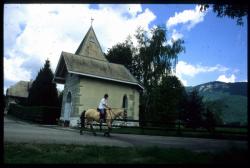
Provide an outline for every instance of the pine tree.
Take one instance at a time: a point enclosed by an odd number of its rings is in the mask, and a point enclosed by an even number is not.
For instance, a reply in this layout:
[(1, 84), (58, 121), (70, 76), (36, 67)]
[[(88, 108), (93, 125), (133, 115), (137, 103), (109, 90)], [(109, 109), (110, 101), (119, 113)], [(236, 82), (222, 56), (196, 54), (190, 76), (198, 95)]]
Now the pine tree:
[(48, 60), (46, 60), (43, 68), (39, 71), (37, 76), (32, 85), (29, 91), (29, 104), (32, 106), (59, 106), (58, 94), (57, 90), (56, 85), (53, 81), (54, 75), (50, 67), (50, 61)]
[(187, 123), (187, 127), (190, 127), (194, 129), (198, 128), (202, 126), (202, 116), (204, 112), (205, 108), (205, 106), (202, 100), (203, 98), (203, 97), (199, 95), (198, 90), (194, 89), (188, 96), (185, 105), (184, 114), (182, 114), (183, 118), (182, 119)]

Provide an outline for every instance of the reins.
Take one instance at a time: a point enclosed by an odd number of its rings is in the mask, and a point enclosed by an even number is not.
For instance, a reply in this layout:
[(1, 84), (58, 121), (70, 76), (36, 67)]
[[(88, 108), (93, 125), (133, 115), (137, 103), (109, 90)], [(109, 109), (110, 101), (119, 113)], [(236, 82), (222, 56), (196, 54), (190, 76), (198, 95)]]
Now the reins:
[[(110, 116), (111, 116), (111, 122), (113, 119), (111, 113), (110, 115), (111, 112), (115, 117), (115, 113), (111, 111), (113, 110), (111, 109), (123, 109), (121, 108), (110, 108), (110, 111), (109, 109), (110, 112), (109, 111)], [(123, 119), (120, 117), (119, 115), (119, 119)], [(123, 113), (124, 113), (124, 112), (123, 111)]]

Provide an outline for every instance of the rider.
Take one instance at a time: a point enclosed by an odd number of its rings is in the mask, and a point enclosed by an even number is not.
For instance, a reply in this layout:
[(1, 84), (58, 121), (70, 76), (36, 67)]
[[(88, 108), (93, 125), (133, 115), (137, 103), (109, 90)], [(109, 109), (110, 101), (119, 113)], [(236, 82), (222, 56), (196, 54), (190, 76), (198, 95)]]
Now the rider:
[(105, 119), (106, 109), (106, 108), (110, 109), (110, 108), (107, 104), (108, 94), (105, 94), (103, 98), (101, 100), (99, 104), (99, 107), (98, 107), (100, 111), (101, 116), (100, 114), (100, 120), (103, 119)]

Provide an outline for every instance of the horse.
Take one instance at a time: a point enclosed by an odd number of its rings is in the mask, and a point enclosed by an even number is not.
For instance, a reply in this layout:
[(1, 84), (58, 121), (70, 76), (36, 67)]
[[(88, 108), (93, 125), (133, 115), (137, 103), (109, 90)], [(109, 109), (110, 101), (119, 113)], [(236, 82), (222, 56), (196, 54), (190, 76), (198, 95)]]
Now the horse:
[[(86, 127), (85, 126), (85, 121), (86, 123), (86, 124), (90, 124), (91, 130), (96, 137), (96, 133), (93, 128), (93, 121), (100, 123), (100, 131), (101, 129), (102, 123), (100, 121), (100, 112), (97, 111), (97, 109), (88, 109), (86, 112), (85, 109), (82, 113), (81, 118), (82, 123), (80, 124), (82, 125), (80, 130), (80, 134), (82, 134), (82, 128)], [(110, 136), (110, 132), (112, 128), (112, 122), (115, 118), (120, 117), (124, 117), (124, 112), (125, 112), (123, 108), (112, 108), (114, 109), (109, 108), (111, 109), (106, 109), (106, 114), (105, 121), (108, 127), (108, 131), (104, 133), (104, 136)]]

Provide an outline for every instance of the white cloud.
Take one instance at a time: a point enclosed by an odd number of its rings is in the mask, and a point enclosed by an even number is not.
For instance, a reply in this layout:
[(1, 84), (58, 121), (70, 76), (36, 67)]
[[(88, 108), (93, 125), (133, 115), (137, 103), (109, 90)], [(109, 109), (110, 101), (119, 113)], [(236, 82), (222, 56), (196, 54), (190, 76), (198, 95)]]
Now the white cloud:
[(183, 38), (183, 34), (180, 33), (175, 30), (177, 29), (174, 29), (172, 33), (172, 39), (175, 41), (179, 40), (177, 39), (182, 39)]
[(176, 31), (176, 29), (173, 29), (170, 40), (169, 41), (168, 39), (166, 44), (171, 45), (176, 41), (183, 38), (183, 34)]
[(192, 77), (192, 78), (196, 76), (197, 74), (204, 73), (215, 72), (215, 71), (219, 72), (223, 72), (223, 73), (229, 70), (229, 68), (223, 66), (218, 64), (214, 66), (203, 66), (199, 64), (195, 65), (189, 64), (187, 62), (183, 61), (179, 61), (176, 66), (176, 71), (175, 73), (178, 78), (182, 81), (185, 86), (187, 86), (187, 80), (184, 79), (184, 76)]
[[(134, 4), (118, 5), (99, 5), (99, 9), (91, 9), (89, 5), (85, 5), (76, 4), (72, 5), (68, 4), (23, 4), (17, 5), (11, 4), (4, 5), (4, 61), (5, 67), (4, 76), (4, 80), (18, 81), (19, 80), (29, 80), (30, 78), (31, 71), (38, 71), (43, 65), (47, 58), (50, 60), (52, 69), (54, 71), (58, 62), (61, 52), (64, 51), (74, 53), (90, 26), (90, 21), (91, 17), (94, 18), (93, 27), (104, 52), (109, 48), (119, 42), (123, 42), (129, 34), (133, 36), (137, 27), (141, 26), (147, 30), (149, 29), (149, 24), (157, 17), (148, 9), (142, 10), (141, 5)], [(37, 60), (36, 64), (41, 66), (31, 70), (26, 67), (30, 60)], [(15, 67), (18, 71), (17, 73), (13, 67)]]
[(167, 44), (172, 45), (174, 41), (178, 40), (179, 39), (183, 39), (184, 37), (183, 33), (181, 33), (175, 29), (171, 29), (174, 27), (180, 24), (182, 24), (185, 26), (184, 29), (181, 29), (182, 31), (186, 29), (189, 30), (195, 26), (197, 24), (203, 21), (206, 14), (210, 9), (204, 12), (200, 12), (200, 6), (198, 5), (196, 5), (195, 9), (191, 10), (185, 10), (181, 12), (177, 13), (175, 13), (175, 15), (171, 17), (166, 21), (166, 25), (167, 29), (171, 32), (171, 36), (169, 40), (168, 39)]
[(131, 17), (135, 17), (138, 13), (142, 12), (142, 10), (141, 5), (137, 4), (112, 4), (114, 5), (106, 4), (101, 4), (99, 5), (98, 5), (100, 9), (103, 9), (115, 11), (117, 13), (123, 14), (127, 14), (131, 16)]
[(213, 72), (214, 71), (225, 72), (230, 69), (228, 68), (218, 64), (214, 66), (208, 67), (210, 66), (203, 66), (199, 64), (197, 65), (192, 65), (187, 63), (183, 61), (179, 61), (176, 66), (176, 74), (186, 75), (189, 76), (193, 77), (199, 73)]
[(187, 80), (183, 79), (184, 78), (180, 75), (176, 75), (181, 82), (184, 86), (188, 86), (188, 84)]
[(4, 58), (4, 77), (5, 79), (10, 81), (15, 82), (22, 80), (27, 80), (28, 82), (31, 78), (31, 72), (28, 71), (21, 67), (24, 60), (18, 57), (10, 59)]
[(236, 79), (236, 77), (233, 73), (230, 77), (226, 77), (225, 75), (220, 75), (217, 79), (216, 81), (219, 81), (228, 83), (231, 82), (229, 83), (234, 83)]
[(175, 15), (174, 16), (169, 18), (166, 23), (167, 28), (170, 29), (170, 28), (179, 24), (186, 24), (188, 30), (189, 30), (195, 26), (195, 25), (204, 20), (204, 16), (206, 15), (206, 12), (201, 12), (200, 10), (200, 6), (198, 5), (197, 4), (194, 10), (185, 10), (179, 13), (175, 13)]

